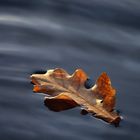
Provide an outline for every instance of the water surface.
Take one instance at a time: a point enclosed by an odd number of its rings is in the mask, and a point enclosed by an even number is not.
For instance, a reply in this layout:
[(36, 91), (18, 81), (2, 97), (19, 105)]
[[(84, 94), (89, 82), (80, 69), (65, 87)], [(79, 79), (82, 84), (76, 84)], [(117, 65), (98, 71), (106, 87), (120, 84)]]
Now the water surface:
[[(137, 0), (91, 0), (87, 1), (81, 0), (71, 0), (67, 1), (63, 0), (19, 0), (1, 0), (0, 5), (0, 139), (5, 140), (23, 140), (27, 139), (38, 140), (57, 140), (55, 139), (66, 140), (76, 139), (83, 140), (122, 140), (127, 139), (136, 140), (140, 140), (140, 120), (139, 122), (140, 114), (140, 93), (139, 95), (140, 87), (140, 19), (140, 2)], [(80, 108), (75, 108), (64, 112), (56, 113), (49, 110), (43, 105), (43, 95), (33, 93), (29, 78), (30, 74), (36, 70), (45, 70), (57, 67), (61, 67), (65, 69), (70, 73), (73, 73), (76, 68), (81, 68), (85, 70), (93, 80), (94, 82), (101, 72), (106, 71), (111, 78), (113, 86), (117, 89), (117, 103), (116, 108), (120, 110), (124, 119), (121, 123), (119, 128), (116, 128), (107, 124), (88, 115), (84, 116), (80, 115)]]

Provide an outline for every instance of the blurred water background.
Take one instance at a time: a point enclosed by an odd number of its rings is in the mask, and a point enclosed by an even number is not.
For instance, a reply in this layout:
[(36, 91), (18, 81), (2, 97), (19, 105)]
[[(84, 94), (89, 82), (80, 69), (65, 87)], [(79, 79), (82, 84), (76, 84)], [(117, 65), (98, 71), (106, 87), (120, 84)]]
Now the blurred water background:
[[(140, 53), (140, 0), (52, 0), (0, 0), (0, 140), (72, 140), (122, 140), (126, 139), (135, 140), (140, 140)], [(80, 108), (76, 108), (58, 113), (50, 111), (44, 106), (43, 101), (44, 96), (32, 92), (32, 86), (30, 83), (29, 77), (32, 72), (36, 70), (46, 70), (57, 67), (61, 67), (72, 73), (77, 68), (81, 68), (85, 70), (94, 82), (101, 72), (106, 71), (111, 78), (113, 86), (117, 89), (117, 103), (116, 108), (120, 110), (125, 120), (121, 122), (120, 127), (116, 128), (92, 117), (90, 115), (82, 116), (80, 114)]]

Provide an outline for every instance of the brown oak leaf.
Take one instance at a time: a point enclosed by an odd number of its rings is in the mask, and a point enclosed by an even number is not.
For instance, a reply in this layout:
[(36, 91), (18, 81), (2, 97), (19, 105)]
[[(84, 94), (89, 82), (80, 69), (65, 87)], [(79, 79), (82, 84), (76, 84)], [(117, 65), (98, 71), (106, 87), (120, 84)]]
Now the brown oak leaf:
[(44, 93), (47, 95), (45, 98), (44, 102), (47, 107), (51, 110), (56, 111), (60, 111), (72, 108), (77, 106), (81, 106), (85, 111), (92, 114), (97, 118), (99, 118), (109, 123), (117, 125), (120, 121), (121, 119), (119, 115), (114, 111), (115, 103), (115, 96), (116, 90), (111, 86), (111, 82), (110, 79), (106, 73), (102, 73), (97, 80), (95, 84), (92, 88), (89, 89), (85, 88), (85, 83), (88, 77), (84, 71), (80, 69), (78, 69), (71, 75), (70, 75), (64, 70), (60, 68), (58, 68), (53, 70), (49, 70), (44, 74), (32, 74), (31, 77), (32, 82), (34, 85), (33, 91), (39, 93)]

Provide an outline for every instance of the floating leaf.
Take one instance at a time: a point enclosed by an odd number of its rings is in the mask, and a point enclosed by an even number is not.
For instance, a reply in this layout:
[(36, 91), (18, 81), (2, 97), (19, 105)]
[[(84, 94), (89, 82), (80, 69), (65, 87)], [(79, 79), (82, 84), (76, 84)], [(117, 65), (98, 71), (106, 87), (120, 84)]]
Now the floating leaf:
[(85, 88), (85, 83), (88, 78), (88, 77), (84, 71), (80, 69), (76, 70), (72, 75), (69, 75), (65, 70), (58, 68), (53, 70), (49, 70), (44, 74), (35, 74), (31, 75), (31, 79), (33, 84), (34, 84), (34, 88), (33, 90), (34, 92), (43, 93), (47, 94), (44, 101), (45, 105), (51, 110), (56, 111), (60, 111), (72, 108), (77, 106), (81, 106), (85, 111), (84, 113), (86, 114), (86, 112), (90, 113), (97, 118), (99, 118), (109, 123), (114, 124), (119, 124), (120, 120), (121, 120), (119, 115), (114, 111), (115, 103), (115, 93), (116, 93), (115, 89), (111, 86), (111, 82), (110, 79), (106, 73), (102, 73), (97, 80), (95, 84), (92, 88)]

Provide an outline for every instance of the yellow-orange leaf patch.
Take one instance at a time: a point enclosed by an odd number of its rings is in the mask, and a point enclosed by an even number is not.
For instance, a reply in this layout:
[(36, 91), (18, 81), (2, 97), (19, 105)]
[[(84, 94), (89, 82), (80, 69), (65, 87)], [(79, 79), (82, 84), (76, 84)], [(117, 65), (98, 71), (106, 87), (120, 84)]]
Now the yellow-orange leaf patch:
[(56, 68), (58, 69), (49, 70), (44, 74), (32, 74), (31, 77), (32, 83), (34, 84), (34, 88), (33, 90), (34, 92), (43, 93), (47, 94), (44, 101), (45, 105), (51, 110), (56, 111), (60, 111), (72, 108), (78, 106), (82, 106), (82, 107), (85, 111), (90, 113), (94, 115), (97, 118), (99, 118), (109, 123), (114, 124), (119, 124), (120, 120), (121, 120), (119, 115), (114, 111), (115, 105), (115, 98), (116, 90), (111, 86), (111, 82), (110, 79), (106, 73), (102, 73), (97, 80), (95, 84), (92, 88), (88, 89), (85, 87), (85, 83), (88, 77), (86, 73), (82, 70), (81, 69), (77, 69), (72, 75), (69, 74), (64, 70), (60, 68)]

